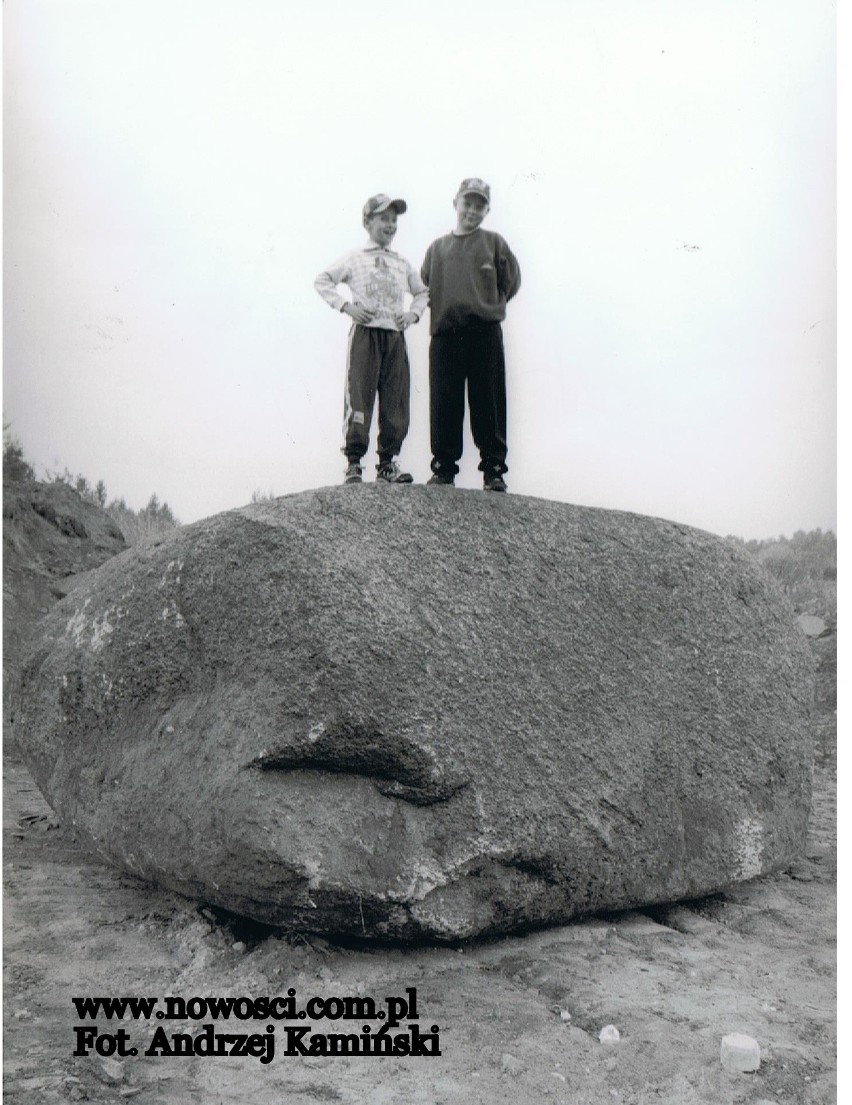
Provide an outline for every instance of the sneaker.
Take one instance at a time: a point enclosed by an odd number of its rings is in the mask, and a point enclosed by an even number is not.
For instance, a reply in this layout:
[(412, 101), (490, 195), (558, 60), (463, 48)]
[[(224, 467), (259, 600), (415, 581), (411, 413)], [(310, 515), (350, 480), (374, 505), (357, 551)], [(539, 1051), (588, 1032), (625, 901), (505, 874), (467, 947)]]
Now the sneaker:
[(362, 470), (360, 465), (356, 462), (350, 462), (346, 469), (344, 483), (346, 484), (362, 482)]
[(376, 478), (377, 482), (382, 481), (390, 483), (413, 483), (413, 476), (409, 473), (401, 471), (397, 461), (381, 462), (377, 467), (377, 473)]
[(435, 472), (427, 482), (427, 485), (443, 485), (454, 486), (454, 475), (442, 472)]
[(507, 485), (500, 473), (485, 473), (483, 479), (483, 489), (486, 491), (503, 492), (507, 492)]

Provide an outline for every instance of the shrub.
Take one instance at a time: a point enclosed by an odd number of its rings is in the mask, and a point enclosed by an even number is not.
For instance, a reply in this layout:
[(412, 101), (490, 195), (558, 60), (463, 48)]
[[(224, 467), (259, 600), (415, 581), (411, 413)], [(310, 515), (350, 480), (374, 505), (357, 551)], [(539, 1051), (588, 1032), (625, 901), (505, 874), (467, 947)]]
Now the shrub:
[(11, 431), (11, 424), (4, 421), (3, 428), (3, 478), (18, 482), (30, 481), (35, 479), (35, 473), (33, 468), (25, 459), (23, 453), (23, 447)]
[(792, 538), (780, 537), (776, 539), (746, 542), (745, 547), (779, 582), (788, 595), (797, 611), (814, 613), (828, 618), (833, 625), (836, 620), (836, 604), (837, 540), (834, 532), (817, 529), (808, 532), (797, 531)]

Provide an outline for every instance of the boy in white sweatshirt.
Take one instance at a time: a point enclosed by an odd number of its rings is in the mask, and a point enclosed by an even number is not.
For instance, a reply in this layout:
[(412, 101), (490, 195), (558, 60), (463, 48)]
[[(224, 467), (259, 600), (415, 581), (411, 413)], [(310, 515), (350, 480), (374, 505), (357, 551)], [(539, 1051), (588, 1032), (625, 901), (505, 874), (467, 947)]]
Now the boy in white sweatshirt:
[[(318, 275), (313, 286), (331, 307), (353, 318), (348, 340), (344, 405), (344, 453), (347, 459), (345, 483), (362, 482), (361, 461), (368, 447), (373, 408), (378, 394), (377, 480), (393, 483), (412, 483), (411, 474), (401, 471), (396, 459), (409, 428), (410, 369), (403, 331), (420, 320), (428, 301), (428, 290), (409, 262), (389, 248), (397, 229), (397, 216), (407, 210), (406, 201), (378, 193), (367, 200), (361, 215), (370, 240), (360, 248), (350, 251)], [(338, 284), (347, 284), (351, 293), (351, 301), (338, 293)], [(405, 295), (413, 297), (406, 310)]]

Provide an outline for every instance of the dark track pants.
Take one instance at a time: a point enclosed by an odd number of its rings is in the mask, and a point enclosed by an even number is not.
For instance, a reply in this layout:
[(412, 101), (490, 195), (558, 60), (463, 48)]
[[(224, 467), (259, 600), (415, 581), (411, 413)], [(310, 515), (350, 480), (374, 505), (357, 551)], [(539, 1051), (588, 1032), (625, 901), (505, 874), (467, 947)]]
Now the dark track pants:
[(344, 445), (342, 451), (350, 461), (359, 461), (367, 451), (374, 403), (377, 395), (379, 403), (377, 452), (381, 462), (399, 454), (409, 427), (410, 368), (404, 337), (401, 332), (356, 324), (351, 329), (348, 342), (344, 404)]
[(433, 470), (456, 474), (463, 447), (464, 393), (466, 383), (472, 436), (481, 458), (479, 470), (500, 473), (507, 471), (505, 356), (501, 323), (497, 322), (442, 332), (433, 335), (430, 344), (430, 421)]

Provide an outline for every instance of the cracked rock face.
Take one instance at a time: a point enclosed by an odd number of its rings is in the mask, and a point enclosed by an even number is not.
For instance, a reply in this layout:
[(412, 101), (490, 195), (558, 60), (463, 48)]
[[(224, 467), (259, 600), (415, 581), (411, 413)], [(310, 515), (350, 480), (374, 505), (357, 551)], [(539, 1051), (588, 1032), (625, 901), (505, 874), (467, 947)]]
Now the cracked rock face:
[(52, 611), (24, 665), (14, 735), (45, 797), (102, 855), (137, 875), (257, 920), (318, 932), (383, 940), (454, 940), (565, 920), (582, 913), (698, 896), (789, 863), (803, 847), (810, 796), (812, 663), (804, 636), (778, 588), (747, 554), (706, 533), (654, 519), (527, 498), (437, 488), (358, 485), (303, 493), (216, 516), (112, 559)]

